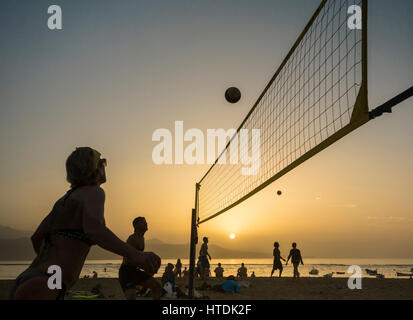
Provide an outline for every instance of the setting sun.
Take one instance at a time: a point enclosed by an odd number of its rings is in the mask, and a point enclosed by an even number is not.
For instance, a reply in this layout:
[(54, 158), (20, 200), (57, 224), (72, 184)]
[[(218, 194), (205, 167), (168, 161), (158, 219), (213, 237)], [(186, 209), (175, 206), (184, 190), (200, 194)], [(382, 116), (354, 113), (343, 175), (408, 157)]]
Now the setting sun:
[(229, 236), (230, 239), (234, 239), (235, 238), (235, 234), (233, 233), (232, 232)]

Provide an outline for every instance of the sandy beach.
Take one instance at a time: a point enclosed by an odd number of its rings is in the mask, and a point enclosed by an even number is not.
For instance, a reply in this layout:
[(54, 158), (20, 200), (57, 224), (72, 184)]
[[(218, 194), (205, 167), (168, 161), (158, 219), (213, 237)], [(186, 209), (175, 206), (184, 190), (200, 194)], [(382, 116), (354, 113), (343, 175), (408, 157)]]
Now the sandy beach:
[[(347, 286), (347, 278), (334, 278), (330, 279), (318, 278), (302, 278), (298, 279), (288, 278), (269, 278), (260, 277), (253, 279), (248, 279), (251, 285), (251, 288), (242, 288), (242, 293), (238, 294), (220, 293), (209, 290), (198, 291), (213, 300), (298, 300), (306, 299), (317, 300), (331, 299), (338, 300), (391, 300), (396, 299), (409, 300), (413, 300), (413, 280), (407, 279), (363, 279), (361, 290), (350, 290)], [(98, 299), (119, 300), (123, 300), (124, 297), (117, 278), (102, 278), (98, 279), (80, 279), (71, 290), (90, 290), (99, 283), (101, 285), (104, 298)], [(8, 299), (9, 290), (13, 282), (12, 280), (0, 280), (0, 300)], [(185, 287), (187, 280), (178, 278), (177, 283), (181, 288)], [(209, 279), (208, 284), (213, 285), (220, 282), (215, 279)], [(195, 284), (195, 287), (199, 287), (201, 283), (198, 279)], [(151, 298), (137, 298), (143, 300)], [(69, 297), (65, 298), (69, 300), (73, 298)]]

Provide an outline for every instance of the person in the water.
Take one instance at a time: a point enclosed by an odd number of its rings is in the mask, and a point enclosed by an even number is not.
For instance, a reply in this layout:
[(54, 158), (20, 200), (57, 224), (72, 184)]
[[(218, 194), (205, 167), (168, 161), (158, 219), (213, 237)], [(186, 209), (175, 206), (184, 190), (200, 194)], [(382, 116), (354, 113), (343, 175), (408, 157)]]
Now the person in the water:
[[(143, 252), (122, 241), (106, 226), (104, 215), (105, 191), (99, 186), (106, 182), (106, 172), (107, 160), (101, 158), (100, 152), (88, 147), (76, 148), (67, 159), (66, 164), (67, 181), (71, 184), (70, 190), (54, 204), (53, 208), (41, 223), (31, 238), (36, 257), (28, 268), (16, 278), (10, 294), (10, 299), (16, 300), (43, 299), (63, 299), (66, 291), (74, 285), (79, 276), (91, 246), (96, 244), (105, 249), (121, 256), (126, 257), (131, 264), (141, 268), (149, 274), (156, 274), (161, 264), (161, 260), (157, 255), (151, 252)], [(48, 283), (49, 277), (48, 270), (50, 266), (58, 266), (61, 271), (61, 284), (57, 284), (58, 289), (49, 288)]]

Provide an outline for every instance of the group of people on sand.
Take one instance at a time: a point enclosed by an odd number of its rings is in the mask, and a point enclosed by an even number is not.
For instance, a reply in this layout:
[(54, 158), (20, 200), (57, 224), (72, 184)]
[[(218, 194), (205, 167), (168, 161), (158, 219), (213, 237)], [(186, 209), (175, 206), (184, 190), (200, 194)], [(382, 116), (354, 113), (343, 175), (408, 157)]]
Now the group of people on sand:
[(280, 247), (278, 242), (274, 242), (274, 247), (273, 254), (274, 260), (273, 264), (273, 268), (271, 272), (271, 278), (273, 275), (274, 271), (278, 269), (279, 271), (279, 277), (281, 277), (283, 270), (283, 266), (281, 262), (282, 259), (285, 263), (285, 265), (287, 265), (290, 259), (293, 265), (293, 277), (297, 279), (300, 275), (298, 269), (300, 262), (303, 266), (304, 264), (302, 258), (301, 253), (299, 249), (297, 249), (297, 245), (296, 242), (292, 243), (292, 249), (291, 249), (288, 257), (286, 261), (281, 255), (279, 248)]
[[(296, 242), (292, 243), (292, 247), (286, 261), (281, 255), (278, 242), (274, 242), (274, 246), (273, 255), (274, 259), (273, 264), (273, 268), (271, 272), (271, 278), (276, 270), (279, 270), (279, 277), (281, 277), (283, 270), (282, 259), (287, 266), (290, 259), (293, 266), (293, 277), (296, 278), (301, 277), (298, 268), (300, 263), (304, 265), (300, 251), (297, 247)], [(203, 237), (203, 243), (200, 250), (199, 257), (195, 274), (201, 277), (202, 280), (206, 280), (211, 274), (210, 269), (210, 264), (208, 258), (211, 260), (211, 257), (208, 251), (208, 237)], [(237, 278), (248, 278), (248, 271), (244, 263), (241, 263), (241, 267), (237, 271)], [(223, 277), (224, 270), (220, 262), (218, 265), (214, 271), (216, 278), (221, 279), (225, 278)], [(252, 272), (250, 277), (255, 279), (255, 272)]]
[[(209, 260), (212, 260), (211, 256), (208, 251), (208, 243), (209, 241), (207, 237), (203, 237), (203, 242), (199, 252), (199, 256), (195, 272), (196, 276), (201, 278), (201, 280), (207, 280), (211, 275), (210, 265)], [(220, 262), (214, 270), (215, 276), (219, 279), (223, 279), (224, 270)], [(246, 269), (243, 263), (241, 267), (238, 271), (238, 277), (246, 277)]]
[[(208, 243), (209, 241), (207, 237), (203, 237), (203, 242), (200, 249), (198, 261), (196, 269), (195, 275), (200, 277), (202, 280), (206, 280), (211, 275), (209, 259), (211, 261), (211, 257), (208, 251)], [(241, 263), (241, 267), (237, 271), (236, 278), (248, 278), (248, 273), (244, 263)], [(217, 267), (214, 269), (215, 277), (218, 279), (224, 279), (224, 270), (221, 263), (218, 263)], [(255, 272), (252, 272), (250, 277), (255, 278)]]

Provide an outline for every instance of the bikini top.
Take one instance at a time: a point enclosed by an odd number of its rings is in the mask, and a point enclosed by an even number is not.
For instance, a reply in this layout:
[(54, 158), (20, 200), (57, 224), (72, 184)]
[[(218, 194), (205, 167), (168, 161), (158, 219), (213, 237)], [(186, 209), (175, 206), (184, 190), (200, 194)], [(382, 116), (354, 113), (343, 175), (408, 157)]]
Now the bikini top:
[[(85, 233), (83, 229), (58, 229), (47, 233), (45, 240), (47, 244), (48, 243), (51, 244), (51, 237), (52, 235), (56, 235), (67, 239), (71, 239), (78, 240), (83, 242), (89, 246), (91, 246), (94, 244), (91, 240)], [(78, 188), (71, 188), (66, 194), (63, 198), (62, 200), (62, 204), (61, 204), (64, 208), (66, 200), (70, 197), (70, 195)]]

